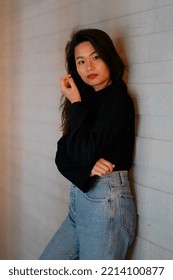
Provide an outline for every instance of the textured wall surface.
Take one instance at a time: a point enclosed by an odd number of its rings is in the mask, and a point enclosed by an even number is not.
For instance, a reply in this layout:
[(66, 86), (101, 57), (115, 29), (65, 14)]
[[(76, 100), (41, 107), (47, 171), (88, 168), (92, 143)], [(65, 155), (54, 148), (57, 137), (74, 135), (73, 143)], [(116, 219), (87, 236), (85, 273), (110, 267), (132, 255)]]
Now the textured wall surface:
[(133, 167), (130, 174), (131, 181), (139, 216), (135, 243), (129, 254), (129, 258), (136, 259), (173, 259), (173, 191), (172, 187), (173, 175), (173, 68), (173, 0), (62, 0), (0, 0), (0, 222), (0, 259), (37, 259), (54, 232), (58, 228), (68, 211), (68, 193), (70, 183), (58, 173), (54, 161), (57, 141), (61, 134), (59, 130), (60, 119), (58, 78), (65, 72), (64, 61), (64, 47), (73, 28), (95, 27), (105, 30), (113, 39), (120, 54), (128, 65), (128, 71), (125, 77), (135, 104), (136, 116), (136, 143)]

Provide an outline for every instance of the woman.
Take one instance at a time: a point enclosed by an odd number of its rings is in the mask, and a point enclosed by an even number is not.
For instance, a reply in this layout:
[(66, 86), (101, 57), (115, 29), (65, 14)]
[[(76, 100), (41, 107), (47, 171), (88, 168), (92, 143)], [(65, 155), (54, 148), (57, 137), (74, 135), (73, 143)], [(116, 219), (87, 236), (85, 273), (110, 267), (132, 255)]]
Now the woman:
[(69, 214), (42, 254), (40, 259), (98, 259), (124, 259), (129, 246), (133, 241), (136, 223), (136, 212), (129, 186), (128, 171), (132, 164), (132, 160), (134, 141), (134, 109), (132, 100), (127, 93), (127, 89), (123, 80), (124, 64), (116, 51), (112, 41), (106, 33), (97, 29), (84, 29), (72, 34), (71, 40), (66, 44), (66, 55), (67, 73), (60, 80), (61, 91), (65, 99), (62, 105), (62, 124), (63, 136), (58, 142), (58, 147), (55, 162), (60, 172), (71, 182)]

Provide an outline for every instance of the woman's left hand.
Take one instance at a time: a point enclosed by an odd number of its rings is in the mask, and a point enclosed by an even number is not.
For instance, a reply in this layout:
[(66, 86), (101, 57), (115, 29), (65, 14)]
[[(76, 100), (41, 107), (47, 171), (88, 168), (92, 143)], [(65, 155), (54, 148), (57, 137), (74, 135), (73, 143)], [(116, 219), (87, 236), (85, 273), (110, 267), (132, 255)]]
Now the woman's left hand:
[(81, 97), (77, 87), (71, 75), (69, 74), (68, 74), (64, 75), (64, 76), (60, 78), (60, 87), (62, 94), (68, 98), (71, 103), (78, 102), (79, 102), (81, 101)]

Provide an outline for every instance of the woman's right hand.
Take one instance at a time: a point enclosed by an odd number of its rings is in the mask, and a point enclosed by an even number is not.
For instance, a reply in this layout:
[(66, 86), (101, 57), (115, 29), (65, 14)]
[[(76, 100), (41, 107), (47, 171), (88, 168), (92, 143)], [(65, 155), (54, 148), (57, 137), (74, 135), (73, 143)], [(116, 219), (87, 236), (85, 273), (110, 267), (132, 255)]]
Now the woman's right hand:
[(102, 158), (100, 158), (95, 164), (92, 170), (90, 175), (91, 177), (96, 175), (100, 176), (104, 176), (110, 173), (112, 173), (113, 169), (114, 169), (115, 165), (108, 161)]
[(60, 78), (60, 88), (63, 95), (66, 96), (71, 103), (77, 102), (81, 102), (81, 97), (77, 87), (71, 75), (69, 74), (65, 74), (64, 76)]

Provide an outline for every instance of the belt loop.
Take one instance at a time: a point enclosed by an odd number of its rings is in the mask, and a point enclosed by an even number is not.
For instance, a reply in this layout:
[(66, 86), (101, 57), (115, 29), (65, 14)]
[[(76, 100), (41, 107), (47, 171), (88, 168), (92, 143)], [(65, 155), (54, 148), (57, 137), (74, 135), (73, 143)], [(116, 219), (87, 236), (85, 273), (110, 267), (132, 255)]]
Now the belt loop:
[(123, 171), (119, 171), (119, 174), (121, 179), (121, 183), (124, 184), (125, 183), (124, 178), (125, 177), (129, 178), (128, 177), (128, 171), (124, 170)]
[(123, 179), (121, 175), (121, 171), (118, 171), (120, 182), (122, 184), (123, 184), (123, 180), (121, 179)]

